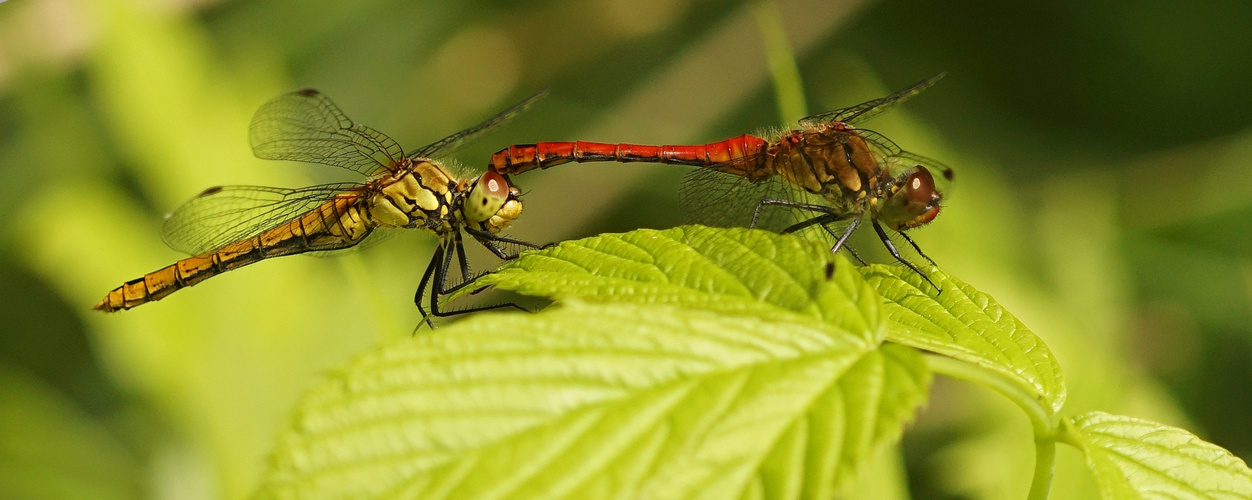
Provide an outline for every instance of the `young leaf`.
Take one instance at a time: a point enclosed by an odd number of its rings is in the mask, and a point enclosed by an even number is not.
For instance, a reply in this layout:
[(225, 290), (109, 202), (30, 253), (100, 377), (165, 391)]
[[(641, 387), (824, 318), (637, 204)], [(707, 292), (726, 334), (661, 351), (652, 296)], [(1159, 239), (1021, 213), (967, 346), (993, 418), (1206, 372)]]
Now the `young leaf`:
[(686, 226), (665, 230), (640, 230), (619, 234), (607, 234), (563, 243), (542, 251), (528, 252), (475, 283), (558, 300), (578, 299), (600, 302), (633, 302), (671, 304), (765, 318), (796, 311), (850, 331), (866, 332), (866, 341), (877, 344), (882, 338), (882, 330), (870, 326), (881, 324), (881, 302), (845, 259), (832, 255), (827, 247), (803, 239), (760, 230), (711, 228), (700, 226)]
[(539, 314), (484, 314), (360, 357), (350, 367), (306, 396), (291, 428), (282, 435), (259, 495), (263, 498), (374, 497), (481, 498), (740, 498), (756, 492), (767, 497), (829, 498), (834, 482), (869, 452), (894, 439), (925, 397), (930, 378), (917, 351), (899, 346), (879, 350), (863, 342), (868, 333), (838, 329), (804, 314), (786, 313), (767, 320), (753, 316), (630, 303), (597, 305), (575, 301)]
[(944, 290), (939, 294), (915, 272), (899, 266), (871, 265), (860, 269), (866, 280), (884, 299), (884, 308), (890, 320), (887, 337), (890, 341), (945, 355), (995, 371), (1014, 381), (1041, 400), (1047, 410), (1053, 413), (1060, 410), (1065, 400), (1065, 387), (1059, 364), (1045, 343), (989, 296), (935, 268), (927, 270), (928, 276)]
[(1103, 498), (1112, 499), (1171, 498), (1244, 499), (1252, 497), (1252, 472), (1244, 462), (1223, 448), (1206, 442), (1184, 430), (1144, 420), (1098, 412), (1091, 412), (1066, 419), (1062, 423), (1060, 439), (1081, 449), (1086, 456), (1088, 465), (1095, 477)]

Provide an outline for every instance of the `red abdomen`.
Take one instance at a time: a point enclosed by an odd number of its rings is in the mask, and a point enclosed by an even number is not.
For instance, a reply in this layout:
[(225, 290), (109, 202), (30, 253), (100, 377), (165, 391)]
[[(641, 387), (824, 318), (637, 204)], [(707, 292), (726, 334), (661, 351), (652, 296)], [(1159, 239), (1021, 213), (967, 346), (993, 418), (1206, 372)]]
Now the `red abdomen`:
[(571, 162), (594, 162), (598, 161), (641, 162), (687, 165), (709, 167), (745, 176), (763, 164), (760, 160), (767, 145), (766, 141), (754, 136), (745, 134), (741, 136), (709, 144), (689, 146), (668, 145), (658, 146), (630, 144), (612, 144), (580, 141), (572, 142), (544, 142), (522, 145), (513, 145), (493, 154), (488, 169), (503, 174), (515, 174), (538, 168), (545, 168)]

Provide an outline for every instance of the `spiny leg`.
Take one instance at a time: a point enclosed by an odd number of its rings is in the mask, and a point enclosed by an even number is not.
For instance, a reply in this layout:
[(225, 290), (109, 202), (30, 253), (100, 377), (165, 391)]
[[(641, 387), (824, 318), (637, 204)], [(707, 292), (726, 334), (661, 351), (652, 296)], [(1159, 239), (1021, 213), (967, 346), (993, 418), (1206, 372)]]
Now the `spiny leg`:
[[(844, 231), (842, 235), (840, 235), (831, 249), (832, 253), (837, 253), (840, 248), (843, 248), (848, 239), (859, 226), (862, 220), (863, 219), (857, 218), (852, 220), (852, 221)], [(828, 227), (823, 224), (822, 227), (830, 231)]]
[(513, 255), (511, 256), (497, 245), (497, 244), (490, 240), (478, 239), (479, 243), (481, 244), (495, 255), (502, 260), (510, 260), (515, 259), (518, 255)]
[(936, 289), (937, 293), (941, 293), (942, 289), (935, 284), (931, 279), (914, 264), (903, 258), (877, 220), (873, 220), (872, 224), (876, 232), (892, 256), (899, 261), (922, 277)]
[(902, 232), (898, 232), (917, 252), (920, 255), (929, 262), (933, 266), (937, 266), (934, 260), (927, 256), (920, 248), (906, 233)]
[[(510, 302), (445, 311), (439, 310), (437, 297), (445, 296), (458, 291), (470, 285), (483, 276), (490, 274), (490, 270), (473, 276), (465, 276), (463, 281), (451, 287), (447, 287), (447, 277), (451, 264), (452, 253), (448, 252), (441, 266), (435, 269), (434, 282), (430, 303), (432, 315), (439, 317), (445, 317), (510, 307), (526, 312), (530, 311), (514, 303)], [(459, 236), (451, 242), (456, 246), (456, 255), (463, 259), (465, 255), (462, 241)], [(462, 260), (461, 265), (463, 272), (468, 272), (467, 264)]]
[[(868, 263), (856, 253), (854, 249), (850, 246), (844, 245), (842, 248), (847, 251), (863, 266), (869, 265)], [(826, 225), (820, 226), (833, 238), (839, 239), (840, 235), (836, 233)], [(832, 252), (837, 251), (837, 247), (832, 247)], [(859, 221), (857, 223), (859, 226)]]
[[(544, 245), (542, 246), (516, 239), (495, 235), (485, 231), (478, 230), (471, 228), (465, 228), (478, 242), (502, 260), (506, 261), (515, 259), (519, 256), (516, 253), (511, 255), (499, 246), (497, 242), (507, 243), (532, 249), (542, 249), (552, 246), (553, 244)], [(474, 281), (486, 275), (495, 272), (490, 269), (479, 274), (467, 281)], [(482, 287), (470, 293), (477, 294), (484, 290), (487, 287)]]
[(815, 211), (824, 214), (797, 223), (782, 230), (781, 234), (787, 234), (795, 232), (813, 225), (818, 225), (838, 241), (830, 250), (835, 253), (841, 248), (848, 250), (851, 255), (863, 265), (869, 265), (852, 248), (845, 245), (846, 241), (860, 224), (861, 220), (857, 219), (848, 227), (842, 235), (836, 233), (826, 225), (841, 220), (843, 216), (833, 213), (829, 207), (822, 205), (808, 204), (776, 199), (764, 199), (758, 205), (753, 217), (753, 225), (761, 208), (766, 205), (783, 206), (796, 209)]
[(497, 243), (503, 243), (515, 245), (532, 249), (544, 249), (552, 246), (555, 244), (540, 245), (512, 238), (496, 235), (489, 232), (471, 228), (464, 229), (481, 244), (502, 260), (512, 260), (516, 258), (517, 254), (510, 255), (498, 246)]
[(752, 218), (748, 228), (755, 228), (760, 213), (763, 208), (767, 206), (782, 206), (795, 209), (807, 210), (826, 214), (830, 214), (830, 207), (821, 205), (802, 203), (789, 200), (766, 198), (759, 201), (754, 210)]
[[(497, 235), (484, 231), (471, 228), (465, 228), (468, 233), (475, 237), (477, 241), (498, 257), (506, 261), (518, 258), (518, 253), (510, 254), (500, 247), (497, 243), (505, 243), (532, 249), (544, 249), (554, 246), (555, 243), (540, 245), (517, 239)], [(489, 306), (493, 308), (511, 307), (528, 312), (534, 312), (512, 302), (508, 302)], [(468, 281), (472, 282), (486, 275), (494, 273), (494, 269), (483, 272)], [(469, 293), (477, 294), (488, 288), (484, 286)]]
[[(439, 265), (435, 270), (433, 281), (432, 291), (429, 301), (432, 315), (442, 317), (444, 316), (438, 308), (438, 297), (445, 294), (449, 293), (447, 285), (447, 278), (454, 253), (450, 251), (445, 251), (444, 256)], [(455, 244), (455, 240), (451, 240), (443, 245)], [(463, 286), (466, 282), (462, 282), (458, 286)]]
[[(443, 317), (453, 315), (439, 310), (438, 298), (456, 290), (469, 283), (469, 280), (451, 288), (446, 287), (447, 276), (453, 257), (457, 254), (464, 255), (463, 247), (455, 254), (446, 247), (451, 244), (456, 244), (456, 240), (446, 240), (440, 242), (424, 275), (421, 283), (415, 295), (415, 303), (423, 317), (423, 321), (431, 328), (435, 328), (430, 316)], [(429, 284), (431, 288), (429, 298), (430, 314), (426, 312), (421, 303)], [(463, 261), (462, 267), (466, 266)]]
[(459, 231), (454, 234), (454, 243), (461, 273), (462, 284), (470, 281), (470, 270), (461, 235)]
[(783, 206), (796, 209), (808, 210), (822, 213), (822, 215), (805, 220), (783, 229), (780, 233), (787, 234), (795, 232), (813, 225), (818, 225), (829, 234), (837, 240), (831, 251), (837, 253), (840, 248), (845, 249), (862, 265), (868, 265), (867, 261), (860, 257), (855, 250), (845, 244), (855, 230), (861, 224), (861, 219), (854, 220), (843, 234), (837, 234), (826, 225), (844, 219), (839, 215), (831, 212), (831, 208), (823, 205), (801, 203), (788, 200), (772, 199), (767, 198), (760, 201), (755, 208), (750, 227), (754, 226), (760, 212), (764, 206)]
[(792, 225), (780, 231), (780, 234), (791, 234), (811, 226), (816, 225), (824, 228), (826, 224), (839, 221), (840, 217), (834, 214), (827, 213), (819, 216), (808, 219)]
[(862, 266), (868, 266), (867, 261), (860, 257), (851, 246), (845, 246), (844, 249), (848, 251)]
[(422, 316), (423, 320), (433, 329), (434, 327), (427, 312), (422, 306), (422, 299), (426, 289), (432, 278), (436, 268), (443, 259), (444, 249), (442, 242), (436, 249), (433, 256), (424, 273), (414, 297), (414, 302)]

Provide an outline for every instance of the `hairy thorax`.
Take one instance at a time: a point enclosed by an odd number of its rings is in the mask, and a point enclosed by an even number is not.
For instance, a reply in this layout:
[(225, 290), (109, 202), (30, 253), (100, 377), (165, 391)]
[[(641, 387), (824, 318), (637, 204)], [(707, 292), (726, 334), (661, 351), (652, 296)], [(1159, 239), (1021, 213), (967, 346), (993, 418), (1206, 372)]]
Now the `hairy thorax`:
[(378, 190), (371, 199), (369, 212), (372, 218), (378, 225), (386, 227), (425, 227), (433, 229), (448, 228), (453, 222), (454, 185), (445, 171), (439, 166), (430, 162), (420, 161), (408, 168), (399, 170), (391, 176), (377, 180)]
[(872, 206), (889, 180), (877, 157), (863, 138), (847, 125), (836, 123), (813, 126), (824, 130), (797, 130), (786, 134), (767, 153), (767, 164), (792, 186), (823, 198), (833, 207), (844, 211), (859, 212)]

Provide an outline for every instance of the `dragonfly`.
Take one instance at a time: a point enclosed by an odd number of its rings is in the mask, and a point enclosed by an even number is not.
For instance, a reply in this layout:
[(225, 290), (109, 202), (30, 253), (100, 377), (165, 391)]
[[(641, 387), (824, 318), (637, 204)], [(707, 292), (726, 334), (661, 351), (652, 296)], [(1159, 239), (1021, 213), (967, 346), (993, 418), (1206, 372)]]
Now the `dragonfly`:
[(881, 134), (854, 126), (922, 92), (944, 76), (942, 72), (882, 98), (800, 119), (798, 127), (764, 137), (749, 134), (702, 145), (648, 145), (587, 142), (542, 142), (509, 146), (493, 155), (487, 170), (507, 176), (572, 162), (647, 162), (701, 167), (686, 174), (680, 188), (680, 207), (694, 222), (715, 226), (764, 227), (786, 233), (820, 230), (821, 238), (833, 239), (832, 253), (846, 247), (864, 265), (864, 261), (845, 242), (866, 219), (892, 256), (941, 291), (920, 268), (903, 256), (887, 231), (900, 235), (919, 255), (936, 265), (904, 231), (928, 224), (940, 213), (942, 198), (954, 176), (953, 170), (932, 159), (909, 153)]
[[(315, 89), (302, 89), (267, 101), (253, 116), (248, 137), (257, 158), (318, 163), (346, 169), (368, 177), (364, 182), (325, 184), (293, 189), (255, 186), (221, 186), (209, 188), (167, 215), (162, 228), (162, 238), (169, 246), (192, 256), (125, 283), (109, 292), (93, 309), (108, 312), (128, 309), (157, 300), (209, 278), (268, 258), (312, 252), (328, 252), (356, 247), (383, 228), (420, 229), (435, 235), (439, 240), (413, 299), (427, 324), (432, 324), (421, 302), (428, 287), (430, 314), (444, 316), (504, 307), (521, 307), (510, 303), (441, 312), (438, 299), (471, 284), (479, 275), (472, 275), (466, 257), (463, 232), (503, 260), (515, 258), (517, 253), (508, 250), (534, 248), (541, 246), (498, 234), (522, 214), (521, 192), (499, 173), (487, 171), (475, 178), (461, 173), (433, 158), (451, 152), (517, 115), (547, 93), (541, 92), (479, 124), (446, 137), (406, 155), (397, 142), (377, 130), (351, 121), (330, 99)], [(449, 287), (450, 269), (456, 259), (462, 281)]]

